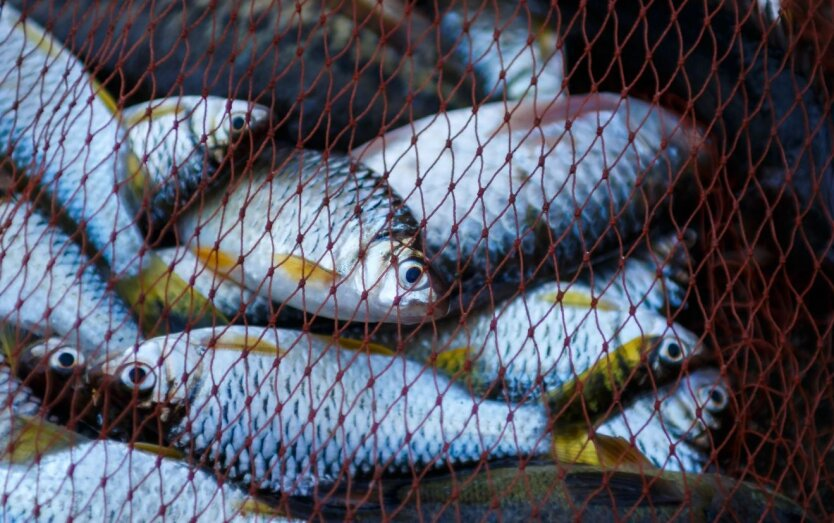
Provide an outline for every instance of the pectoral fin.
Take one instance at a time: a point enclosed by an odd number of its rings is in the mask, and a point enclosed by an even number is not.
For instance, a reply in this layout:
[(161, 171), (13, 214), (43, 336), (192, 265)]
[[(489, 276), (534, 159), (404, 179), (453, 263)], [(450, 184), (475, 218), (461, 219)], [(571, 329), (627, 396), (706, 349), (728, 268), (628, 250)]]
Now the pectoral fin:
[(278, 254), (274, 256), (274, 260), (276, 267), (283, 271), (291, 280), (299, 282), (303, 280), (306, 282), (319, 285), (332, 285), (338, 281), (338, 275), (334, 270), (327, 269), (316, 263), (299, 256)]
[(470, 353), (469, 347), (461, 347), (459, 348), (453, 348), (439, 353), (436, 358), (435, 363), (435, 367), (443, 370), (451, 375), (455, 374), (465, 369), (466, 362)]
[(395, 352), (383, 345), (367, 341), (341, 336), (336, 339), (330, 336), (314, 334), (314, 336), (328, 343), (335, 343), (341, 348), (347, 350), (368, 352), (366, 353), (386, 356), (394, 356)]
[(649, 461), (635, 448), (622, 438), (598, 434), (590, 437), (585, 427), (571, 429), (565, 429), (553, 438), (553, 457), (559, 461), (567, 463), (577, 463), (601, 467), (616, 468), (631, 466), (653, 467)]
[(242, 351), (258, 353), (275, 356), (283, 354), (279, 347), (273, 343), (261, 337), (244, 335), (234, 332), (225, 332), (214, 338), (214, 341), (210, 348), (222, 350)]
[(557, 303), (565, 307), (590, 308), (594, 308), (601, 311), (608, 311), (619, 310), (615, 303), (600, 299), (596, 299), (596, 303), (593, 302), (594, 298), (589, 294), (578, 291), (566, 291), (560, 293), (558, 292), (548, 293), (542, 296), (542, 299), (551, 303)]
[(33, 462), (36, 457), (52, 452), (70, 447), (75, 444), (80, 436), (62, 427), (48, 422), (41, 418), (26, 416), (15, 416), (13, 423), (17, 424), (11, 440), (8, 444), (8, 451), (6, 457), (13, 463), (21, 464)]
[(137, 442), (132, 445), (134, 449), (164, 457), (179, 460), (184, 459), (185, 455), (180, 451), (176, 449), (144, 442)]

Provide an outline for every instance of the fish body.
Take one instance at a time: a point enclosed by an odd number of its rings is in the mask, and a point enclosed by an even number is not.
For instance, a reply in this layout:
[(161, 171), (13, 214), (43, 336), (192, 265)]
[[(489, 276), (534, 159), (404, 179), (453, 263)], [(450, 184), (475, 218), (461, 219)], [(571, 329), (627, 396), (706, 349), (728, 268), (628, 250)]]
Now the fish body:
[(482, 4), (461, 2), (442, 3), (436, 16), (440, 21), (441, 46), (452, 54), (448, 61), (454, 63), (460, 75), (465, 75), (470, 67), (475, 79), (473, 83), (482, 102), (498, 99), (517, 100), (530, 94), (547, 104), (561, 94), (564, 75), (561, 54), (556, 48), (556, 35), (521, 5), (507, 2), (499, 2), (486, 7)]
[(710, 433), (721, 429), (721, 422), (729, 406), (730, 389), (715, 369), (700, 369), (683, 377), (678, 383), (662, 387), (656, 391), (642, 394), (629, 403), (622, 411), (605, 420), (595, 428), (595, 433), (628, 440), (655, 466), (664, 471), (683, 472), (698, 474), (704, 472), (710, 462), (709, 452), (713, 447)]
[[(261, 128), (268, 124), (270, 113), (268, 108), (242, 100), (228, 100), (218, 97), (182, 96), (149, 101), (126, 108), (120, 113), (126, 130), (127, 143), (138, 164), (139, 171), (130, 185), (137, 199), (150, 211), (155, 222), (167, 220), (176, 209), (186, 204), (198, 189), (209, 190), (221, 178), (217, 170), (233, 146), (249, 144), (251, 130)], [(149, 200), (143, 202), (146, 192)]]
[(342, 148), (369, 140), (386, 128), (407, 124), (413, 115), (422, 116), (438, 111), (442, 102), (454, 108), (472, 104), (468, 90), (458, 89), (458, 78), (439, 75), (435, 28), (429, 24), (427, 32), (414, 26), (415, 17), (409, 16), (398, 19), (402, 34), (411, 33), (412, 39), (400, 48), (374, 31), (373, 24), (352, 10), (358, 2), (289, 2), (270, 0), (251, 0), (230, 2), (161, 0), (152, 4), (112, 4), (91, 0), (59, 0), (49, 3), (15, 0), (15, 4), (43, 25), (52, 26), (55, 35), (101, 70), (102, 78), (115, 75), (123, 80), (123, 92), (130, 94), (131, 103), (178, 93), (248, 99), (271, 108), (277, 117), (279, 135), (290, 143), (318, 149)]
[(307, 150), (284, 150), (276, 160), (270, 157), (255, 164), (250, 175), (223, 194), (214, 195), (205, 204), (183, 216), (176, 224), (180, 237), (191, 238), (188, 248), (233, 280), (274, 301), (325, 317), (349, 320), (412, 323), (445, 314), (447, 306), (440, 301), (445, 291), (443, 285), (431, 275), (423, 253), (415, 247), (418, 229), (414, 219), (385, 185), (366, 168), (336, 153), (327, 156)]
[(264, 489), (306, 496), (320, 488), (379, 471), (402, 472), (511, 456), (547, 453), (550, 443), (547, 410), (541, 405), (517, 406), (505, 402), (474, 399), (467, 391), (419, 364), (401, 357), (342, 350), (321, 338), (293, 331), (235, 327), (222, 331), (204, 329), (152, 340), (106, 363), (103, 384), (113, 398), (127, 398), (140, 408), (162, 408), (161, 419), (166, 420), (170, 444), (227, 472), (229, 478)]
[(534, 462), (521, 467), (515, 462), (486, 470), (456, 471), (454, 475), (421, 478), (420, 482), (409, 482), (396, 491), (382, 513), (357, 514), (357, 519), (373, 520), (381, 517), (394, 521), (565, 521), (580, 519), (590, 521), (678, 521), (683, 522), (724, 520), (780, 522), (815, 520), (796, 503), (776, 493), (745, 482), (717, 474), (687, 475), (656, 471), (614, 471), (588, 466), (551, 464)]
[[(584, 396), (607, 409), (602, 399), (632, 380), (640, 381), (646, 361), (658, 377), (676, 370), (685, 359), (699, 354), (702, 349), (697, 336), (678, 325), (671, 326), (665, 315), (667, 308), (680, 306), (683, 290), (673, 279), (658, 275), (659, 264), (640, 256), (631, 256), (620, 269), (616, 264), (600, 268), (588, 276), (572, 281), (543, 283), (489, 308), (472, 310), (462, 318), (450, 318), (436, 323), (435, 328), (423, 327), (414, 336), (400, 335), (399, 340), (412, 358), (429, 362), (461, 377), (478, 392), (504, 396), (516, 401), (549, 395), (553, 404), (562, 406), (574, 394), (577, 381), (584, 381)], [(376, 340), (396, 347), (387, 333)], [(595, 399), (599, 386), (607, 390), (605, 395)]]
[(11, 197), (0, 201), (0, 310), (0, 320), (31, 330), (58, 336), (78, 347), (91, 358), (96, 355), (104, 356), (111, 347), (123, 347), (142, 339), (139, 327), (126, 305), (116, 293), (108, 288), (106, 281), (97, 268), (76, 243), (29, 202)]
[(66, 211), (68, 217), (85, 231), (86, 240), (100, 253), (119, 283), (119, 292), (135, 308), (142, 311), (142, 322), (147, 326), (154, 325), (168, 304), (167, 315), (175, 322), (184, 316), (192, 316), (188, 306), (200, 307), (202, 303), (197, 295), (182, 299), (188, 291), (184, 282), (171, 282), (166, 289), (155, 288), (164, 269), (155, 257), (144, 254), (145, 244), (133, 210), (122, 195), (121, 185), (128, 177), (127, 149), (123, 130), (116, 115), (116, 104), (84, 68), (81, 62), (33, 21), (24, 18), (10, 4), (3, 4), (0, 16), (0, 151), (11, 158), (20, 171), (33, 180)]
[(140, 522), (165, 520), (184, 521), (287, 521), (237, 487), (219, 484), (215, 476), (207, 471), (193, 468), (184, 462), (134, 448), (125, 443), (108, 440), (88, 441), (59, 427), (47, 423), (24, 419), (18, 426), (16, 445), (0, 459), (0, 488), (4, 501), (0, 508), (0, 518), (4, 521), (131, 521)]
[(459, 292), (465, 308), (469, 303), (484, 304), (490, 296), (507, 296), (540, 271), (540, 265), (555, 261), (560, 274), (579, 270), (584, 258), (601, 259), (616, 253), (622, 242), (634, 240), (668, 202), (670, 187), (686, 187), (692, 180), (693, 167), (709, 160), (699, 132), (674, 114), (645, 102), (609, 94), (570, 96), (542, 106), (531, 99), (508, 105), (501, 102), (429, 116), (390, 133), (354, 150), (353, 156), (383, 176), (419, 220), (425, 220), (426, 253), (442, 278), (462, 281)]

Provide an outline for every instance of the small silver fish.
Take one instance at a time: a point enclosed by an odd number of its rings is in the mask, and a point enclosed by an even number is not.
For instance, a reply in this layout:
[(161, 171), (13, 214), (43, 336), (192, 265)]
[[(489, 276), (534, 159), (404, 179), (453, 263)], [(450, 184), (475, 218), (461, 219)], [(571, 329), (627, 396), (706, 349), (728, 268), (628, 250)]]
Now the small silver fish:
[(312, 151), (283, 150), (277, 160), (268, 153), (255, 164), (249, 176), (223, 194), (217, 194), (199, 208), (186, 213), (176, 224), (180, 238), (191, 238), (187, 246), (212, 269), (277, 302), (328, 318), (357, 321), (415, 323), (429, 316), (439, 317), (446, 313), (448, 305), (440, 300), (446, 289), (430, 272), (428, 263), (416, 245), (418, 228), (412, 216), (382, 182), (366, 168), (334, 153), (327, 156)]
[(679, 369), (683, 361), (703, 352), (698, 337), (679, 325), (671, 326), (665, 315), (667, 304), (678, 305), (683, 291), (673, 280), (658, 276), (658, 264), (634, 255), (625, 262), (622, 269), (612, 266), (593, 271), (593, 285), (585, 278), (572, 281), (543, 283), (495, 306), (471, 311), (462, 318), (450, 318), (422, 328), (412, 335), (386, 333), (373, 339), (385, 345), (396, 346), (392, 338), (398, 340), (413, 358), (434, 364), (452, 374), (463, 372), (462, 376), (476, 392), (504, 396), (516, 402), (547, 394), (555, 404), (562, 405), (575, 391), (575, 385), (582, 381), (585, 398), (604, 407), (602, 398), (632, 382), (640, 382), (645, 362), (657, 377), (667, 377)]
[[(267, 124), (271, 113), (268, 108), (243, 100), (230, 100), (220, 97), (183, 96), (154, 100), (126, 108), (121, 113), (127, 132), (127, 142), (138, 164), (130, 185), (139, 201), (145, 203), (144, 207), (150, 210), (154, 221), (161, 222), (168, 219), (176, 207), (186, 204), (201, 186), (206, 190), (219, 181), (220, 173), (216, 172), (231, 148), (244, 142), (251, 130), (263, 127)], [(145, 193), (149, 198), (144, 201)]]
[(60, 336), (88, 356), (103, 355), (112, 347), (123, 347), (142, 339), (139, 327), (121, 298), (108, 288), (106, 281), (92, 262), (70, 238), (29, 202), (12, 198), (0, 199), (0, 321), (38, 332)]
[(152, 339), (106, 362), (97, 381), (112, 402), (131, 405), (159, 415), (170, 444), (225, 471), (229, 478), (264, 489), (306, 496), (318, 488), (379, 471), (411, 471), (504, 457), (547, 453), (550, 446), (548, 415), (543, 405), (516, 406), (506, 402), (475, 399), (463, 388), (403, 357), (341, 349), (330, 344), (334, 340), (288, 330), (234, 326), (221, 330), (204, 329)]
[(107, 440), (88, 440), (63, 428), (37, 419), (23, 417), (17, 421), (12, 439), (14, 446), (0, 458), (0, 494), (4, 501), (0, 507), (0, 519), (4, 521), (61, 521), (146, 522), (164, 520), (179, 521), (287, 521), (267, 505), (237, 487), (219, 484), (215, 476), (207, 471), (194, 468), (176, 458), (176, 453), (137, 443), (133, 449), (126, 443)]
[(709, 463), (709, 450), (713, 448), (711, 432), (720, 430), (730, 404), (730, 388), (716, 369), (700, 369), (684, 376), (679, 382), (639, 396), (626, 406), (623, 411), (605, 420), (595, 429), (596, 433), (629, 440), (655, 466), (665, 471), (696, 473), (704, 472)]
[(151, 328), (164, 310), (173, 321), (192, 317), (192, 310), (205, 305), (201, 298), (189, 292), (185, 282), (169, 281), (165, 289), (154, 286), (166, 272), (159, 259), (145, 253), (144, 238), (136, 222), (134, 211), (123, 196), (121, 186), (129, 176), (124, 133), (116, 115), (116, 104), (84, 68), (81, 62), (39, 26), (24, 17), (6, 2), (0, 8), (0, 151), (9, 156), (22, 173), (38, 183), (39, 187), (65, 209), (70, 219), (84, 229), (88, 242), (101, 253), (119, 283), (119, 293), (141, 312), (143, 324)]
[(463, 312), (472, 302), (479, 304), (514, 293), (522, 282), (549, 272), (539, 269), (545, 263), (555, 263), (562, 275), (578, 270), (586, 256), (593, 260), (607, 258), (641, 235), (646, 224), (668, 204), (670, 187), (687, 187), (696, 167), (706, 163), (710, 155), (700, 132), (674, 114), (652, 104), (607, 93), (565, 97), (547, 105), (528, 100), (515, 103), (498, 102), (424, 118), (354, 149), (353, 156), (384, 177), (419, 220), (425, 220), (426, 254), (442, 278), (459, 282)]

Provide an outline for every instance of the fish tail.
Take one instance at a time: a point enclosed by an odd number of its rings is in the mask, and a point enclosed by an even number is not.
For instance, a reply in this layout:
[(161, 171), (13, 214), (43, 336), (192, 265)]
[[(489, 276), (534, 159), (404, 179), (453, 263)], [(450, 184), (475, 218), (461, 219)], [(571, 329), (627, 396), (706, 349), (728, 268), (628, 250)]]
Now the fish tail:
[(176, 274), (155, 254), (146, 262), (142, 271), (137, 276), (124, 279), (117, 284), (118, 291), (129, 303), (138, 317), (145, 333), (149, 336), (161, 333), (181, 331), (189, 327), (194, 328), (228, 324), (228, 319), (212, 305), (209, 299), (194, 289), (191, 285)]

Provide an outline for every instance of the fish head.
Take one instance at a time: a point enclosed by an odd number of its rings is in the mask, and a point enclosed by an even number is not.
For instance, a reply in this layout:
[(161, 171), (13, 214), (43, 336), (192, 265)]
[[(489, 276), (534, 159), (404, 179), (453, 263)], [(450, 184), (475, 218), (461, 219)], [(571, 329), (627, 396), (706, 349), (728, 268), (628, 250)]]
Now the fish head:
[(208, 97), (195, 104), (189, 116), (191, 133), (197, 139), (197, 143), (201, 143), (204, 135), (207, 149), (215, 162), (220, 163), (226, 155), (230, 147), (238, 143), (244, 135), (254, 129), (258, 129), (268, 125), (271, 112), (267, 107), (244, 100), (230, 100), (220, 97)]
[(672, 329), (668, 329), (661, 335), (649, 336), (644, 339), (644, 350), (648, 350), (648, 357), (651, 370), (655, 377), (661, 379), (668, 378), (679, 373), (685, 361), (695, 358), (703, 353), (703, 346), (694, 334), (677, 325)]
[(140, 408), (150, 408), (156, 404), (161, 404), (166, 407), (178, 405), (186, 399), (185, 384), (181, 382), (181, 378), (196, 370), (195, 365), (199, 365), (201, 358), (195, 357), (189, 368), (186, 364), (187, 360), (185, 352), (180, 348), (185, 342), (179, 338), (180, 334), (150, 339), (113, 356), (104, 361), (95, 373), (93, 378), (101, 389), (106, 390), (119, 402), (132, 402)]
[(700, 369), (685, 376), (668, 399), (661, 402), (661, 413), (665, 423), (672, 431), (689, 441), (703, 448), (710, 448), (710, 433), (721, 429), (730, 408), (730, 386), (716, 369)]
[(389, 237), (382, 237), (370, 242), (360, 262), (362, 270), (352, 271), (350, 284), (359, 289), (367, 289), (368, 294), (367, 301), (371, 316), (381, 319), (394, 315), (400, 323), (416, 323), (429, 318), (440, 318), (448, 312), (448, 304), (444, 298), (446, 288), (431, 270), (429, 262), (423, 253), (406, 242), (397, 241)]

